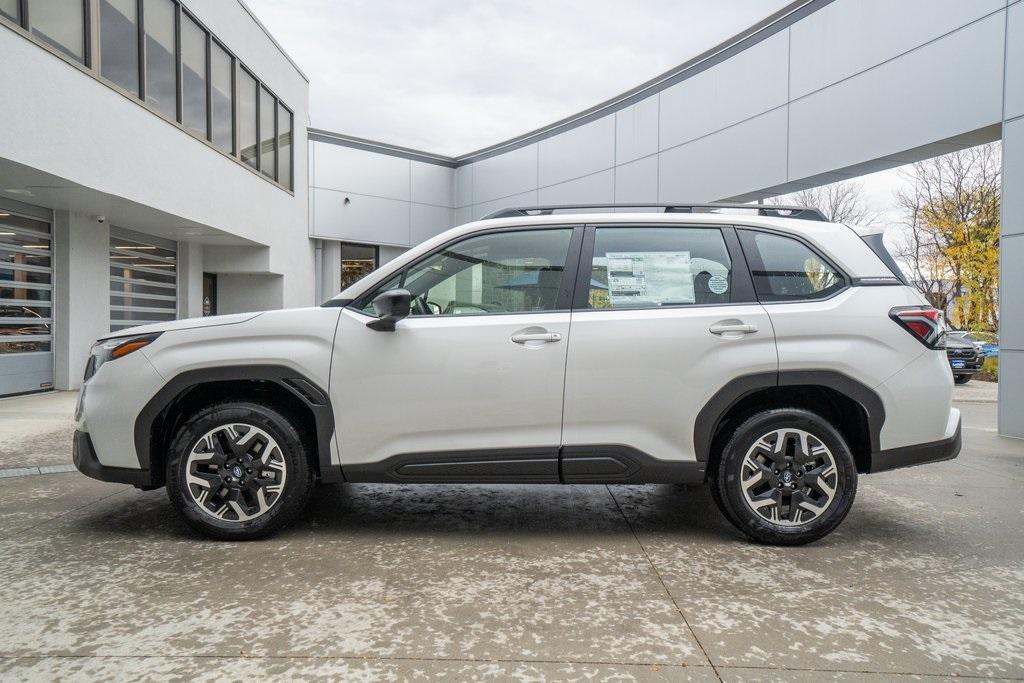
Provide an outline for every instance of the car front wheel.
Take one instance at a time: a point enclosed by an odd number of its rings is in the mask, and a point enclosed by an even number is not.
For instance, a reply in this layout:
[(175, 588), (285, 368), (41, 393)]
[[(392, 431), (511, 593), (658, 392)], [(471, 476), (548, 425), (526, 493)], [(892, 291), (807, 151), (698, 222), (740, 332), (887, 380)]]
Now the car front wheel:
[(818, 415), (802, 409), (773, 409), (756, 414), (740, 424), (724, 447), (712, 483), (715, 488), (715, 499), (724, 515), (743, 533), (757, 542), (780, 545), (801, 545), (818, 540), (835, 529), (848, 513), (856, 494), (857, 476), (855, 462), (845, 441), (836, 429)]
[(179, 428), (171, 445), (167, 465), (167, 489), (171, 501), (191, 526), (205, 534), (221, 540), (249, 540), (269, 535), (292, 521), (302, 510), (309, 499), (313, 483), (313, 472), (309, 464), (307, 449), (301, 437), (286, 417), (272, 407), (251, 402), (224, 402), (205, 408), (189, 419)]

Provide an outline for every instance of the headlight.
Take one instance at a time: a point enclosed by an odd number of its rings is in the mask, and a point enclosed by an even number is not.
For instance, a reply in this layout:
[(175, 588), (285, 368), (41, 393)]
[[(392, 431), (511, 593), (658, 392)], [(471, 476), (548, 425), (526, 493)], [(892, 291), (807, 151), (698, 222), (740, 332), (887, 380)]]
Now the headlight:
[(84, 380), (89, 380), (104, 363), (120, 358), (136, 351), (150, 344), (158, 338), (162, 332), (109, 339), (98, 342), (92, 347), (86, 368)]

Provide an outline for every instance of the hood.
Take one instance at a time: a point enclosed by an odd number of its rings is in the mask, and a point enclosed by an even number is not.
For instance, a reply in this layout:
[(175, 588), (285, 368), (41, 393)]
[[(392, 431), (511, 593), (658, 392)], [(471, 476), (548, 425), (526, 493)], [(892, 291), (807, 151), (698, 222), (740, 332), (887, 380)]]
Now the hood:
[(153, 333), (237, 324), (259, 317), (263, 312), (243, 313), (183, 319), (161, 323), (146, 324), (128, 328), (102, 336), (99, 340)]

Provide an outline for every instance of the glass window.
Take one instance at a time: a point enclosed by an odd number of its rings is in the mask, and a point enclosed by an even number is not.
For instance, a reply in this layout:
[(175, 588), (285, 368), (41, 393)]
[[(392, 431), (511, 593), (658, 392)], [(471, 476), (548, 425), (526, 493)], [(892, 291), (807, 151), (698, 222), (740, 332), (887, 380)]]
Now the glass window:
[(0, 15), (20, 24), (20, 4), (19, 0), (0, 0)]
[(48, 224), (0, 212), (0, 354), (49, 351), (52, 320), (52, 256), (51, 237)]
[(588, 299), (589, 307), (597, 309), (728, 303), (731, 299), (731, 261), (720, 230), (701, 228), (636, 227), (632, 228), (597, 228)]
[(292, 190), (292, 154), (291, 150), (292, 140), (292, 115), (282, 104), (278, 103), (277, 123), (278, 127), (278, 182), (287, 188)]
[(243, 69), (238, 70), (239, 143), (241, 160), (254, 168), (258, 166), (257, 143), (257, 100), (258, 94), (257, 83), (254, 77)]
[(234, 154), (233, 77), (233, 58), (215, 42), (211, 43), (211, 119), (212, 123), (211, 140), (218, 149), (229, 154)]
[(175, 4), (169, 0), (145, 0), (144, 5), (145, 52), (146, 66), (145, 95), (147, 103), (151, 104), (169, 118), (177, 120), (177, 70), (175, 42)]
[(375, 270), (378, 264), (377, 247), (364, 245), (341, 243), (341, 289), (343, 290), (366, 275)]
[(189, 130), (204, 138), (208, 136), (207, 123), (207, 34), (187, 15), (183, 13), (181, 17), (182, 83), (182, 123)]
[(276, 138), (275, 122), (276, 114), (276, 100), (265, 88), (260, 88), (260, 105), (259, 114), (260, 126), (259, 130), (260, 142), (260, 168), (265, 176), (272, 178), (277, 178), (275, 142)]
[(100, 0), (100, 51), (101, 57), (100, 72), (103, 77), (135, 95), (139, 95), (139, 43), (136, 0)]
[(782, 301), (820, 298), (828, 296), (842, 288), (845, 284), (842, 276), (804, 244), (791, 238), (769, 233), (741, 230), (744, 249), (750, 263), (755, 289), (761, 301)]
[[(487, 234), (467, 239), (444, 248), (406, 271), (401, 285), (413, 294), (413, 315), (473, 315), (497, 313), (546, 311), (557, 310), (572, 229), (543, 229)], [(385, 289), (379, 288), (367, 298), (367, 302)]]
[(176, 250), (169, 245), (157, 245), (143, 239), (129, 236), (116, 228), (112, 228), (110, 238), (109, 270), (110, 274), (110, 326), (113, 331), (140, 324), (173, 320), (177, 317), (176, 275)]
[(29, 0), (29, 13), (30, 27), (32, 34), (62, 52), (80, 61), (85, 61), (85, 21), (83, 0)]

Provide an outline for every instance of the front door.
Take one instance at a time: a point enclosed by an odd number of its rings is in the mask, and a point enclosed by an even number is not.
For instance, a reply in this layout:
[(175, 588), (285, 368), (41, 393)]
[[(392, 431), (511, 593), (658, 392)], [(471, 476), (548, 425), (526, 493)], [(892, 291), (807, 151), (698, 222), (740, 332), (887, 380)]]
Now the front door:
[(599, 465), (625, 446), (652, 479), (672, 470), (671, 464), (695, 462), (694, 427), (699, 411), (724, 384), (741, 375), (778, 371), (774, 332), (764, 308), (756, 302), (733, 228), (625, 226), (592, 227), (584, 251), (569, 349), (565, 391), (563, 472), (567, 481), (586, 479), (588, 461)]
[[(569, 337), (569, 307), (573, 282), (565, 267), (575, 261), (583, 228), (557, 227), (486, 232), (451, 243), (411, 266), (341, 313), (330, 382), (342, 468), (350, 481), (514, 481), (557, 482), (565, 363)], [(398, 323), (395, 331), (374, 331), (365, 325), (373, 319), (371, 299), (382, 291), (400, 286), (414, 296), (412, 314)]]

